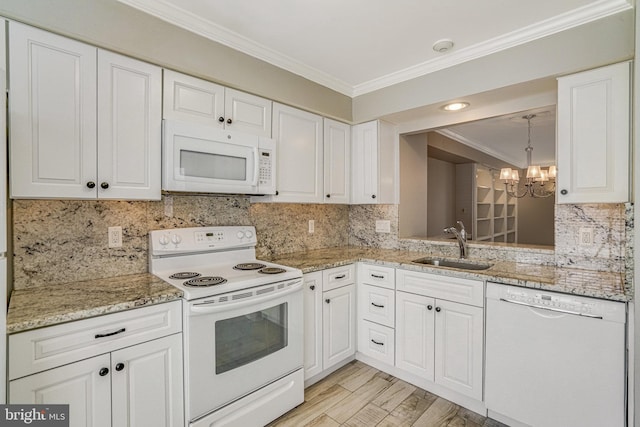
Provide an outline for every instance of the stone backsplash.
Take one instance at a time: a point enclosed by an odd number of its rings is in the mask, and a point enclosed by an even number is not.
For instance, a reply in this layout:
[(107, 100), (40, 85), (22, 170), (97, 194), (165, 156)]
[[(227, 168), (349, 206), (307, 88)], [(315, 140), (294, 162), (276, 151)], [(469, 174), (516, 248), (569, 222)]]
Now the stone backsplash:
[[(217, 225), (255, 225), (258, 239), (257, 257), (327, 247), (343, 246), (348, 244), (349, 205), (251, 204), (247, 196), (169, 195), (158, 201), (88, 201), (66, 200), (13, 200), (13, 243), (14, 289), (22, 289), (47, 284), (60, 283), (146, 272), (148, 268), (148, 232), (155, 229)], [(108, 226), (121, 226), (123, 230), (123, 247), (108, 249), (107, 232)], [(308, 233), (308, 222), (312, 218), (315, 222), (315, 234)]]
[[(156, 229), (216, 225), (255, 225), (258, 239), (257, 254), (259, 258), (312, 249), (349, 245), (409, 250), (427, 251), (445, 256), (458, 256), (456, 242), (429, 242), (421, 239), (398, 239), (398, 205), (355, 205), (250, 203), (248, 196), (165, 195), (161, 201), (107, 201), (13, 200), (13, 261), (14, 289), (21, 289), (54, 283), (61, 283), (147, 272), (148, 231)], [(514, 248), (507, 245), (470, 245), (470, 257), (506, 260), (622, 272), (632, 253), (633, 206), (620, 204), (558, 205), (556, 209), (556, 250), (531, 247)], [(123, 247), (107, 248), (107, 230), (108, 226), (123, 226)], [(595, 244), (591, 246), (577, 246), (576, 238), (579, 227), (593, 227)], [(375, 220), (390, 220), (391, 233), (376, 233)], [(315, 220), (315, 233), (308, 233), (308, 220)]]

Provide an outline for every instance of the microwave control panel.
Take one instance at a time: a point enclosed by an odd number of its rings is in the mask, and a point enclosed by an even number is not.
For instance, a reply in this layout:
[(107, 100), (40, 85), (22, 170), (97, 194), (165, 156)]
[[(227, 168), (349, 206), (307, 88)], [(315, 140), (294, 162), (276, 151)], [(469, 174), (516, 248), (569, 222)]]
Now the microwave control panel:
[(263, 147), (263, 145), (268, 145), (261, 141), (261, 147), (259, 148), (258, 181), (258, 191), (262, 194), (275, 194), (276, 181), (275, 176), (276, 173), (275, 168), (276, 161), (275, 156), (275, 143), (271, 142), (267, 147)]

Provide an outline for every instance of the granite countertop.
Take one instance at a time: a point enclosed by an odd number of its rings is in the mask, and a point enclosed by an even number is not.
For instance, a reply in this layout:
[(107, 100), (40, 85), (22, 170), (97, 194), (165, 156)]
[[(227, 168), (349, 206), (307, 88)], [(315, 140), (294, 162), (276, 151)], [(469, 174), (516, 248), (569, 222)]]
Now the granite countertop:
[(182, 291), (148, 273), (44, 286), (28, 289), (14, 290), (11, 295), (7, 316), (7, 333), (14, 333), (125, 310), (138, 307), (176, 300), (182, 297)]
[[(388, 266), (466, 278), (494, 281), (500, 283), (623, 302), (631, 300), (624, 290), (624, 278), (622, 273), (613, 273), (504, 261), (491, 261), (492, 265), (489, 269), (469, 271), (418, 264), (411, 261), (428, 256), (429, 253), (398, 250), (355, 247), (340, 247), (312, 250), (270, 257), (268, 261), (300, 269), (303, 273), (307, 273), (361, 261)], [(28, 330), (174, 300), (182, 298), (182, 291), (148, 273), (139, 274), (14, 290), (11, 295), (7, 318), (7, 332), (11, 334)], [(469, 262), (484, 262), (469, 258)]]
[[(623, 273), (604, 272), (507, 261), (488, 261), (493, 265), (489, 269), (471, 271), (424, 265), (411, 262), (417, 259), (427, 257), (430, 253), (356, 247), (339, 247), (313, 250), (271, 257), (269, 261), (301, 269), (305, 273), (362, 261), (388, 266), (466, 278), (494, 281), (500, 283), (531, 288), (535, 288), (570, 294), (624, 302), (630, 301), (631, 296), (625, 293)], [(468, 259), (469, 262), (486, 262), (486, 260)]]

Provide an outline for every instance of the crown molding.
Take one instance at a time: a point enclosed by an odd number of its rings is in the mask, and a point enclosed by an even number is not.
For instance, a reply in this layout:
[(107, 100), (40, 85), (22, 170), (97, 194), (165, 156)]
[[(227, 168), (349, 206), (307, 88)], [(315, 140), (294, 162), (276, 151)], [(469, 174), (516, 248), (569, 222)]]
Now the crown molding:
[(147, 13), (172, 24), (295, 74), (348, 96), (355, 97), (434, 72), (535, 40), (633, 8), (632, 0), (600, 0), (596, 2), (475, 45), (448, 53), (445, 55), (354, 86), (254, 41), (174, 5), (165, 0), (116, 0), (122, 3)]
[(440, 130), (435, 130), (435, 132), (474, 149), (488, 155), (520, 168), (526, 168), (526, 161), (524, 164), (522, 159), (517, 159), (500, 152), (498, 152), (485, 146), (480, 143), (465, 137), (455, 132), (448, 129), (438, 129)]
[(520, 45), (569, 29), (633, 8), (627, 0), (599, 0), (599, 1), (517, 30), (507, 34), (449, 53), (445, 56), (430, 60), (355, 86), (353, 90), (352, 97), (358, 96), (434, 72)]
[(206, 38), (295, 74), (326, 87), (348, 96), (353, 97), (353, 87), (345, 82), (307, 65), (299, 61), (212, 22), (163, 0), (116, 0), (119, 2), (142, 11), (148, 14)]

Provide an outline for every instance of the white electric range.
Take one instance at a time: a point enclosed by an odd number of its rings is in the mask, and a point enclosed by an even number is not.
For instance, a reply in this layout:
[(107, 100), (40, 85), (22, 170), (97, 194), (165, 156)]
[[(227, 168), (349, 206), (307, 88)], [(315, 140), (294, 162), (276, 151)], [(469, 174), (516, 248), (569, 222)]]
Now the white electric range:
[(151, 231), (149, 236), (150, 272), (184, 292), (183, 307), (186, 421), (190, 427), (233, 424), (247, 426), (262, 426), (301, 403), (304, 399), (303, 382), (303, 321), (302, 272), (298, 269), (257, 260), (255, 254), (257, 241), (255, 228), (251, 226), (225, 226), (170, 229)]

